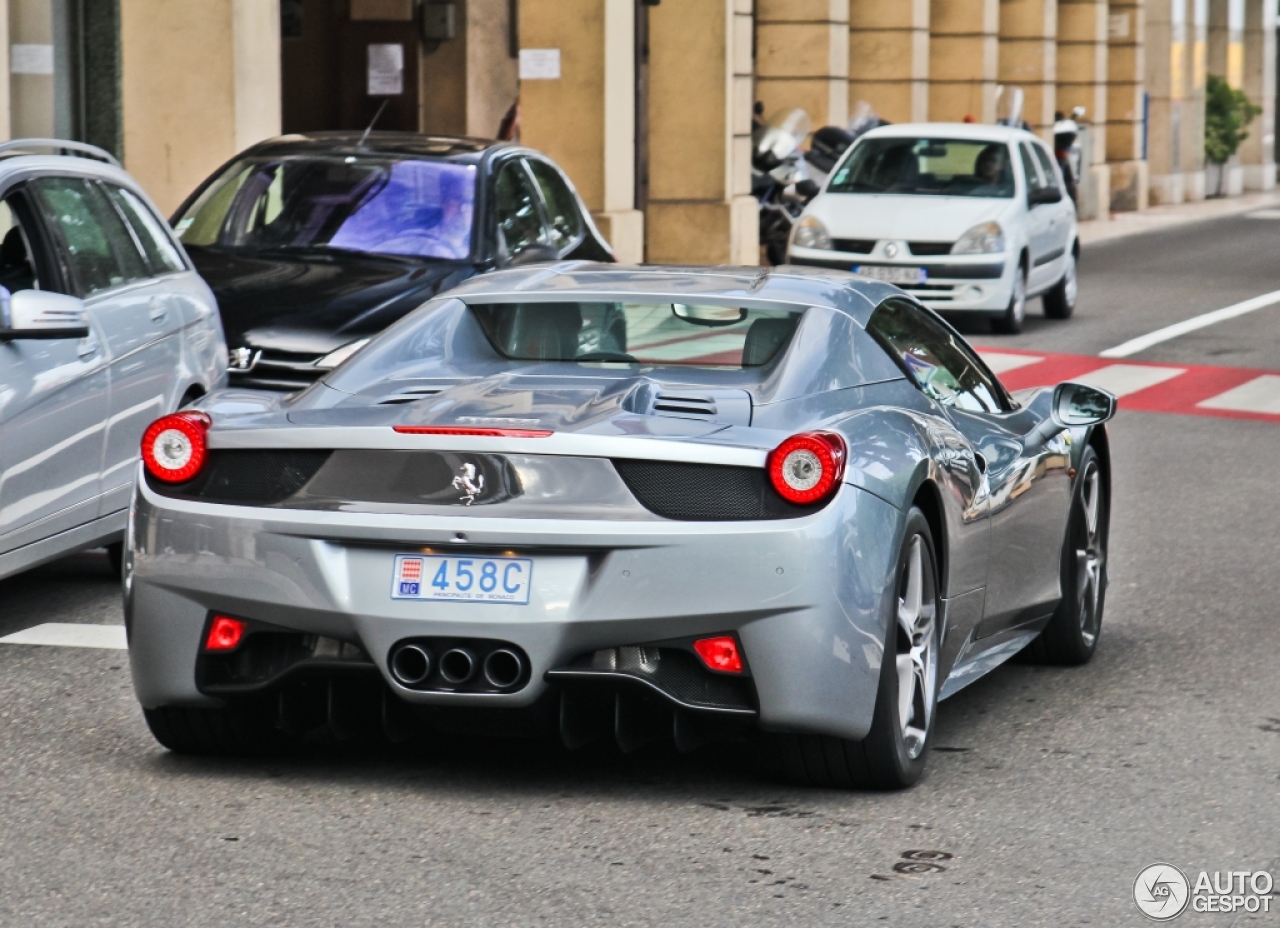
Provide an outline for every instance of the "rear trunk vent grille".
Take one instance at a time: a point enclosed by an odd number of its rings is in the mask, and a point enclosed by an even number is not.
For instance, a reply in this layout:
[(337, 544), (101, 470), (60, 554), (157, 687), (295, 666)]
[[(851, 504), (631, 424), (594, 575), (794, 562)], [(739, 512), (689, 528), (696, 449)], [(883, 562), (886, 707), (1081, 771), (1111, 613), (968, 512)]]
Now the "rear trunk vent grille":
[(377, 400), (375, 405), (394, 405), (411, 403), (442, 393), (442, 387), (422, 387), (403, 390), (398, 393), (385, 396)]
[(684, 416), (703, 416), (714, 418), (717, 412), (717, 408), (714, 399), (707, 397), (692, 396), (687, 394), (658, 393), (652, 407), (654, 413)]

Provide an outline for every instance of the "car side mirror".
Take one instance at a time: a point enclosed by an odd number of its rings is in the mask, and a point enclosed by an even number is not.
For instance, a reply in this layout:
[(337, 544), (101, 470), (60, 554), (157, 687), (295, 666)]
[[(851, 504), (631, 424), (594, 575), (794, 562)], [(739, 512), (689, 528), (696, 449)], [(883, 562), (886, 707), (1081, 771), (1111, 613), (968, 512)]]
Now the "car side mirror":
[(1114, 417), (1117, 407), (1116, 397), (1107, 391), (1080, 383), (1066, 382), (1058, 385), (1053, 392), (1048, 417), (1041, 421), (1025, 437), (1024, 444), (1029, 447), (1043, 443), (1065, 429), (1098, 425)]
[(1063, 196), (1060, 189), (1055, 186), (1035, 189), (1028, 191), (1028, 204), (1033, 207), (1038, 205), (1056, 203), (1061, 201)]
[(84, 301), (76, 297), (46, 291), (21, 290), (8, 297), (8, 325), (0, 328), (0, 341), (35, 339), (45, 340), (83, 338), (90, 334)]
[(1117, 407), (1116, 397), (1108, 391), (1080, 383), (1067, 382), (1058, 385), (1054, 390), (1051, 412), (1051, 416), (1055, 423), (1064, 428), (1070, 428), (1096, 425), (1108, 421), (1114, 417)]
[(539, 243), (528, 246), (520, 251), (506, 262), (507, 266), (512, 267), (555, 261), (559, 259), (559, 251), (553, 246)]
[(820, 189), (817, 183), (811, 179), (806, 178), (796, 182), (795, 187), (796, 193), (807, 202), (811, 200), (818, 195)]

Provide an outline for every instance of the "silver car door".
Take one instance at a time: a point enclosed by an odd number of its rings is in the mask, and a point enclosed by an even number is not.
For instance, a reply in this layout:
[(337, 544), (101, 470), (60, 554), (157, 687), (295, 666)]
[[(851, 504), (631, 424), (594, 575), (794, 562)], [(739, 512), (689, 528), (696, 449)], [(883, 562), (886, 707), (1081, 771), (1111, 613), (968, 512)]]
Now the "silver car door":
[[(12, 551), (94, 520), (99, 510), (100, 474), (108, 405), (108, 376), (103, 333), (97, 323), (90, 319), (91, 335), (83, 339), (23, 340), (0, 342), (0, 552)], [(5, 229), (0, 245), (0, 284), (10, 293), (30, 289), (67, 290), (49, 239), (30, 202), (21, 191), (9, 191), (0, 207), (0, 223)]]
[(102, 515), (127, 507), (131, 492), (140, 439), (147, 425), (171, 409), (175, 376), (179, 366), (181, 313), (157, 285), (136, 239), (97, 181), (81, 177), (50, 177), (31, 182), (36, 193), (58, 218), (57, 231), (66, 247), (67, 261), (92, 316), (104, 330), (110, 363), (110, 396), (102, 471)]
[(1072, 219), (1075, 208), (1073, 201), (1065, 194), (1065, 185), (1052, 154), (1043, 144), (1033, 143), (1032, 148), (1042, 172), (1049, 185), (1059, 191), (1060, 199), (1057, 203), (1046, 204), (1041, 208), (1049, 214), (1050, 235), (1052, 248), (1047, 257), (1046, 268), (1053, 281), (1058, 280), (1065, 269), (1064, 260), (1071, 243)]

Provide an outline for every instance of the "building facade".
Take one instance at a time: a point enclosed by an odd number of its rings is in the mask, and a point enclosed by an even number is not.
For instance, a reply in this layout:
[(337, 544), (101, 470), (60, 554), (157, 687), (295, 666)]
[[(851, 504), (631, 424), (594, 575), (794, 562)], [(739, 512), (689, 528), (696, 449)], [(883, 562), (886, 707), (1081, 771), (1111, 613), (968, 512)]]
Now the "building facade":
[[(817, 126), (844, 123), (866, 105), (888, 121), (993, 121), (1015, 87), (1023, 92), (1023, 120), (1049, 140), (1056, 114), (1083, 106), (1088, 127), (1081, 213), (1087, 217), (1275, 186), (1276, 0), (1, 0), (0, 136), (80, 138), (117, 152), (165, 210), (172, 210), (206, 176), (246, 145), (283, 132), (365, 128), (378, 114), (378, 128), (492, 137), (517, 114), (520, 138), (562, 163), (622, 259), (660, 263), (754, 263), (759, 259), (756, 207), (750, 194), (751, 116), (758, 100), (766, 114), (800, 106)], [(1223, 167), (1205, 165), (1203, 140), (1206, 76), (1221, 75), (1262, 109), (1237, 157)]]

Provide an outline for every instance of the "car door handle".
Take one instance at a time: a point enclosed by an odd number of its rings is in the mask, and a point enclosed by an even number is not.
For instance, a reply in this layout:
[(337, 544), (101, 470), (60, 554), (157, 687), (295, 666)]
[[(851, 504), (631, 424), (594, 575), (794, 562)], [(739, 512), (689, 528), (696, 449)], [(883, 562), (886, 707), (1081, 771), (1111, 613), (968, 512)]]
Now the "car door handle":
[(91, 335), (80, 340), (77, 347), (77, 354), (79, 358), (84, 359), (91, 357), (97, 353), (99, 349), (99, 345), (96, 338)]
[(149, 315), (151, 320), (157, 322), (161, 322), (167, 317), (168, 311), (167, 303), (163, 298), (155, 297), (150, 300), (149, 307)]

